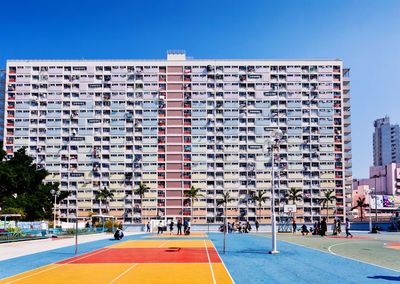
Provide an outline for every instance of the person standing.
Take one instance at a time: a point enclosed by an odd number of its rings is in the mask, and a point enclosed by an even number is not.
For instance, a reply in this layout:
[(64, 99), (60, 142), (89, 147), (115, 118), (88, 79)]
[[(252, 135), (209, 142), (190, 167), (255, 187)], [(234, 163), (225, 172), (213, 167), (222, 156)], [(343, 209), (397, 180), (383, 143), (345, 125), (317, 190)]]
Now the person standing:
[(183, 225), (184, 229), (184, 233), (185, 235), (188, 228), (188, 222), (185, 218)]
[(170, 225), (169, 223), (170, 235), (171, 235), (173, 231), (174, 223), (171, 219)]
[(332, 226), (333, 235), (337, 235), (337, 221), (338, 220), (334, 219), (333, 228)]
[(295, 220), (294, 218), (292, 224), (293, 234), (295, 234), (296, 233), (297, 225)]
[(44, 238), (47, 233), (47, 224), (43, 219), (41, 223), (40, 224), (42, 238), (43, 236)]
[(339, 218), (337, 221), (337, 235), (340, 235), (341, 233), (341, 222)]
[(159, 221), (158, 228), (158, 234), (161, 234), (159, 233), (163, 234), (163, 228), (162, 221)]
[(259, 223), (256, 219), (255, 225), (256, 229), (256, 232), (258, 232), (259, 227)]
[(352, 239), (353, 235), (349, 232), (351, 224), (350, 223), (348, 217), (347, 219), (346, 217), (345, 222), (346, 238), (348, 238), (348, 236), (351, 236)]
[(146, 226), (147, 228), (147, 232), (150, 232), (150, 222), (148, 222)]
[(315, 222), (313, 227), (312, 234), (313, 235), (317, 235), (317, 225), (318, 227), (317, 222)]
[(325, 235), (327, 231), (327, 226), (326, 217), (323, 217), (322, 221), (321, 222), (321, 232), (320, 234), (322, 237), (325, 236)]
[(177, 223), (177, 235), (182, 235), (182, 222), (180, 218)]

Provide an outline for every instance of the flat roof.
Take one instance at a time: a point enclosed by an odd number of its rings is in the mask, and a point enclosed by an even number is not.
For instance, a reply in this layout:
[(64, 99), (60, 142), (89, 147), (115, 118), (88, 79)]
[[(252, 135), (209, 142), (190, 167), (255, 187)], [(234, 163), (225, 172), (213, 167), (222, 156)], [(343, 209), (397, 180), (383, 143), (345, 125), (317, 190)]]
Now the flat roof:
[(181, 64), (201, 62), (206, 64), (209, 63), (215, 63), (219, 62), (224, 63), (247, 63), (245, 62), (254, 63), (262, 63), (264, 64), (269, 62), (272, 63), (301, 63), (308, 64), (311, 62), (318, 63), (331, 62), (335, 62), (339, 63), (343, 61), (340, 59), (198, 59), (188, 58), (185, 60), (178, 60), (156, 59), (10, 59), (6, 62), (27, 63), (44, 63), (53, 62), (51, 63), (61, 62), (65, 63), (66, 62), (80, 63), (91, 62), (95, 63), (102, 62), (111, 62), (115, 63), (119, 62), (146, 63), (167, 63), (172, 62)]

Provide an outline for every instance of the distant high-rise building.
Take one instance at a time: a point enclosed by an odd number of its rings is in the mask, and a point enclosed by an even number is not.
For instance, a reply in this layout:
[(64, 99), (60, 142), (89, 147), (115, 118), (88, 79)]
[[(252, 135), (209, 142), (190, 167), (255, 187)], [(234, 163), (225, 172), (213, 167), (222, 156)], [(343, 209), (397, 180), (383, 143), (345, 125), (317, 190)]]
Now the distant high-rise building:
[(390, 163), (400, 163), (400, 141), (399, 124), (391, 125), (389, 117), (386, 117), (375, 120), (374, 124), (375, 130), (373, 136), (373, 148), (374, 162), (374, 166), (379, 166), (386, 165)]

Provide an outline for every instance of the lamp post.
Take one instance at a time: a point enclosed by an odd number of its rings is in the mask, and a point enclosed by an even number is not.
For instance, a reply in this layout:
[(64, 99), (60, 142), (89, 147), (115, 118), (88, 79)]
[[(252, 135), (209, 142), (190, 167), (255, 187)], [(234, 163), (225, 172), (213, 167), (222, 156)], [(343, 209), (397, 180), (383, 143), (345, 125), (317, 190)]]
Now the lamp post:
[(375, 203), (375, 226), (377, 226), (378, 220), (378, 211), (377, 204), (378, 206), (377, 197), (377, 183), (376, 185), (377, 178), (380, 178), (381, 176), (381, 174), (376, 174), (371, 177), (374, 178), (375, 188), (375, 201), (374, 199)]
[[(371, 214), (372, 210), (371, 206), (371, 202), (369, 202), (369, 231), (372, 232), (372, 216)], [(368, 189), (367, 191), (366, 189), (366, 192), (369, 196), (370, 198), (372, 189)], [(369, 197), (369, 201), (371, 201), (370, 199)], [(362, 211), (362, 208), (361, 209)]]
[(54, 234), (56, 219), (56, 204), (57, 204), (56, 202), (57, 198), (60, 194), (60, 192), (61, 191), (52, 189), (50, 192), (54, 197), (54, 204), (53, 213), (54, 217), (53, 222), (53, 232)]
[(272, 176), (271, 197), (271, 210), (272, 232), (272, 248), (270, 252), (268, 253), (273, 254), (278, 254), (276, 238), (277, 238), (276, 222), (275, 203), (275, 159), (274, 154), (275, 156), (274, 149), (277, 145), (278, 146), (283, 134), (281, 130), (277, 129), (272, 132), (271, 140), (269, 141), (271, 146), (271, 154), (272, 172)]

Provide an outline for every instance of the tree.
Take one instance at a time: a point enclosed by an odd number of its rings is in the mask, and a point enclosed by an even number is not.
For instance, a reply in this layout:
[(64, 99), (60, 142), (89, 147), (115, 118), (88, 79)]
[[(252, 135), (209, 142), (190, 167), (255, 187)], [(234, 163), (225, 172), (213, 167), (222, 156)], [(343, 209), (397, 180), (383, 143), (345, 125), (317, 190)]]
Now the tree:
[(230, 193), (227, 190), (224, 194), (223, 192), (222, 199), (217, 200), (217, 206), (224, 205), (224, 238), (223, 251), (225, 255), (226, 249), (226, 243), (227, 225), (227, 204), (233, 200), (235, 200), (234, 199), (230, 197)]
[[(262, 203), (266, 203), (266, 202), (268, 198), (266, 195), (266, 191), (262, 190), (257, 190), (257, 194), (252, 196), (252, 200), (257, 203), (259, 210), (259, 217), (261, 217), (261, 213)], [(257, 219), (257, 214), (256, 216), (256, 221)]]
[(149, 187), (145, 184), (142, 182), (140, 182), (139, 187), (135, 190), (135, 194), (140, 196), (141, 210), (141, 218), (143, 218), (143, 214), (142, 209), (143, 211), (142, 205), (142, 201), (145, 194), (149, 189)]
[(3, 161), (4, 157), (5, 159), (6, 153), (3, 149), (3, 143), (4, 142), (0, 141), (0, 162)]
[(204, 197), (204, 195), (199, 193), (201, 190), (200, 188), (196, 188), (193, 186), (191, 186), (190, 190), (186, 190), (184, 193), (186, 198), (190, 199), (191, 207), (191, 221), (194, 222), (193, 215), (193, 205), (194, 201), (201, 197)]
[(113, 200), (114, 196), (114, 194), (112, 190), (111, 191), (104, 187), (103, 189), (98, 192), (95, 196), (95, 199), (100, 201), (100, 215), (102, 215), (101, 207), (102, 205), (102, 201), (104, 201), (106, 202), (106, 206), (107, 214), (109, 213), (109, 209), (108, 204), (110, 200)]
[(356, 202), (356, 206), (352, 207), (351, 210), (353, 210), (359, 208), (360, 212), (361, 221), (363, 221), (363, 218), (364, 208), (369, 207), (369, 205), (365, 203), (365, 197), (361, 198), (360, 196)]
[[(25, 148), (22, 148), (14, 153), (13, 157), (7, 160), (0, 161), (0, 207), (6, 212), (9, 210), (24, 212), (23, 220), (31, 221), (35, 220), (50, 219), (53, 213), (53, 197), (51, 193), (51, 189), (58, 190), (60, 184), (56, 183), (44, 183), (44, 179), (49, 173), (44, 169), (38, 169), (32, 158), (25, 153)], [(58, 200), (62, 200), (68, 196), (67, 192), (62, 191)]]
[(324, 192), (324, 196), (323, 197), (320, 201), (320, 204), (322, 204), (322, 207), (325, 208), (326, 208), (327, 214), (327, 221), (329, 217), (329, 212), (328, 210), (329, 204), (334, 203), (332, 202), (336, 200), (336, 197), (332, 194), (334, 194), (334, 190), (328, 190)]
[(302, 191), (301, 189), (291, 188), (290, 188), (288, 192), (285, 194), (285, 198), (288, 202), (291, 201), (292, 201), (293, 205), (296, 205), (296, 202), (299, 201), (303, 200)]

